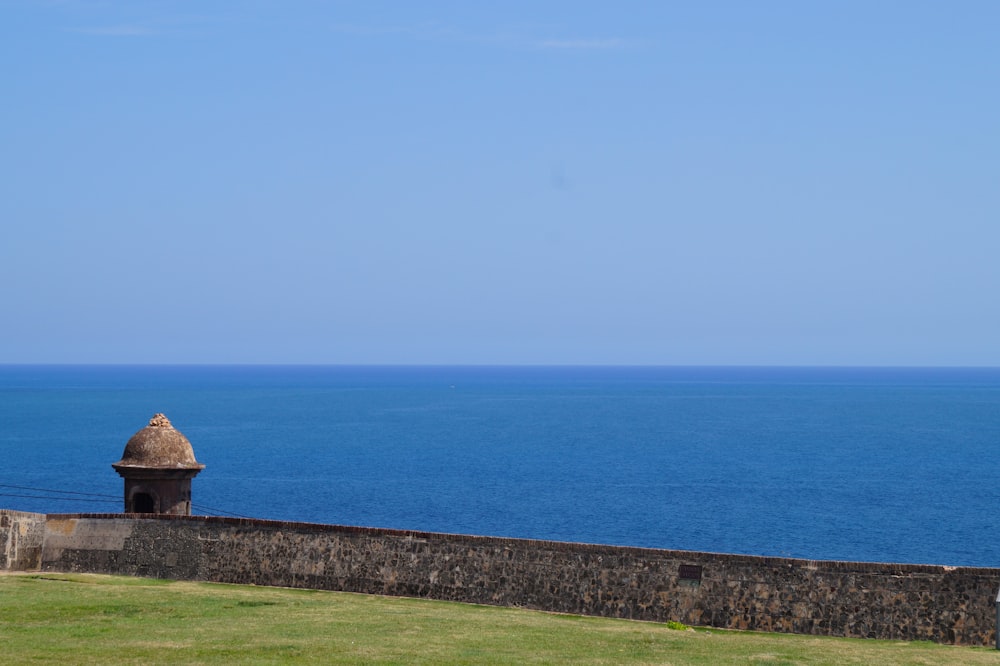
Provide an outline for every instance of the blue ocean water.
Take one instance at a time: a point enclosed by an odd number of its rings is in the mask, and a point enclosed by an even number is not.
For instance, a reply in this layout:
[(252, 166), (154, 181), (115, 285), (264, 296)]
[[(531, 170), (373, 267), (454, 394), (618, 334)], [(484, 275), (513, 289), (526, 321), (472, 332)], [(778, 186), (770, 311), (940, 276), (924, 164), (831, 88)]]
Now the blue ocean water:
[(190, 439), (205, 469), (193, 482), (195, 513), (667, 548), (810, 558), (1000, 566), (997, 532), (1000, 503), (1000, 369), (570, 367), (0, 366), (0, 507), (49, 513), (121, 511), (122, 482), (109, 465), (119, 459), (127, 439), (161, 411)]

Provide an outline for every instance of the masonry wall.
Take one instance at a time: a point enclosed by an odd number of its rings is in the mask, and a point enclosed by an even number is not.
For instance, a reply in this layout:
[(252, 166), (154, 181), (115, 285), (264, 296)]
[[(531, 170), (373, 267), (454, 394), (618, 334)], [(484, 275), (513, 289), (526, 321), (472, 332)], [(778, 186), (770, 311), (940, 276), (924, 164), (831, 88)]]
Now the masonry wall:
[(0, 510), (0, 571), (11, 570), (31, 570), (40, 568), (43, 541), (45, 530), (44, 515), (22, 512)]
[[(39, 516), (44, 538), (36, 568), (54, 571), (72, 571), (322, 589), (418, 597), (653, 621), (673, 620), (693, 625), (812, 634), (992, 645), (995, 639), (995, 597), (1000, 581), (1000, 569), (801, 560), (428, 533), (240, 519), (171, 516), (73, 515)], [(0, 566), (24, 568), (36, 560), (10, 551)], [(18, 521), (0, 522), (0, 544)], [(17, 547), (33, 548), (34, 537), (18, 537)]]

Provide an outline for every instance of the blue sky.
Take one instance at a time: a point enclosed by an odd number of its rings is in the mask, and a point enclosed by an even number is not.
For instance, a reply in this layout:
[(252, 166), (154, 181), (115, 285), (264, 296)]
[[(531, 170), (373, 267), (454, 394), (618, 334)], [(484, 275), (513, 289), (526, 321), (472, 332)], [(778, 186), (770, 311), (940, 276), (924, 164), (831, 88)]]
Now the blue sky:
[(336, 363), (890, 365), (1000, 365), (1000, 40), (1000, 2), (512, 2), (42, 1), (0, 0), (0, 220), (0, 363)]

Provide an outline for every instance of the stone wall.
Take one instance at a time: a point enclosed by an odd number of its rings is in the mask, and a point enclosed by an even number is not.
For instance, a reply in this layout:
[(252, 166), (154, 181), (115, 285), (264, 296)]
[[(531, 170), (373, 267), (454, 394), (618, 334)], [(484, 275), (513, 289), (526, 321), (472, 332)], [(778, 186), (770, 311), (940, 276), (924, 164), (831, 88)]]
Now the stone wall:
[[(323, 589), (429, 598), (603, 616), (740, 629), (983, 645), (993, 645), (995, 625), (994, 599), (1000, 582), (1000, 569), (801, 560), (484, 537), (226, 518), (105, 515), (50, 515), (44, 518), (44, 543), (38, 568), (55, 571), (73, 571)], [(9, 562), (29, 563), (32, 557), (8, 557)]]
[(0, 571), (13, 570), (31, 570), (40, 568), (43, 539), (45, 531), (45, 515), (5, 510), (0, 510)]

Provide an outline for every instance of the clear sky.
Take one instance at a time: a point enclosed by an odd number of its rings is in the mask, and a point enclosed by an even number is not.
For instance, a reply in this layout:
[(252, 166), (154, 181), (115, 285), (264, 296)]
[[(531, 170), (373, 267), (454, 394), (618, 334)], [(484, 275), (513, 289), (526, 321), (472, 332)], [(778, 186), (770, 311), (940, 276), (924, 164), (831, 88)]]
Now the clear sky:
[(0, 363), (335, 363), (893, 365), (1000, 365), (1000, 2), (991, 1), (507, 1), (501, 2), (0, 0)]

